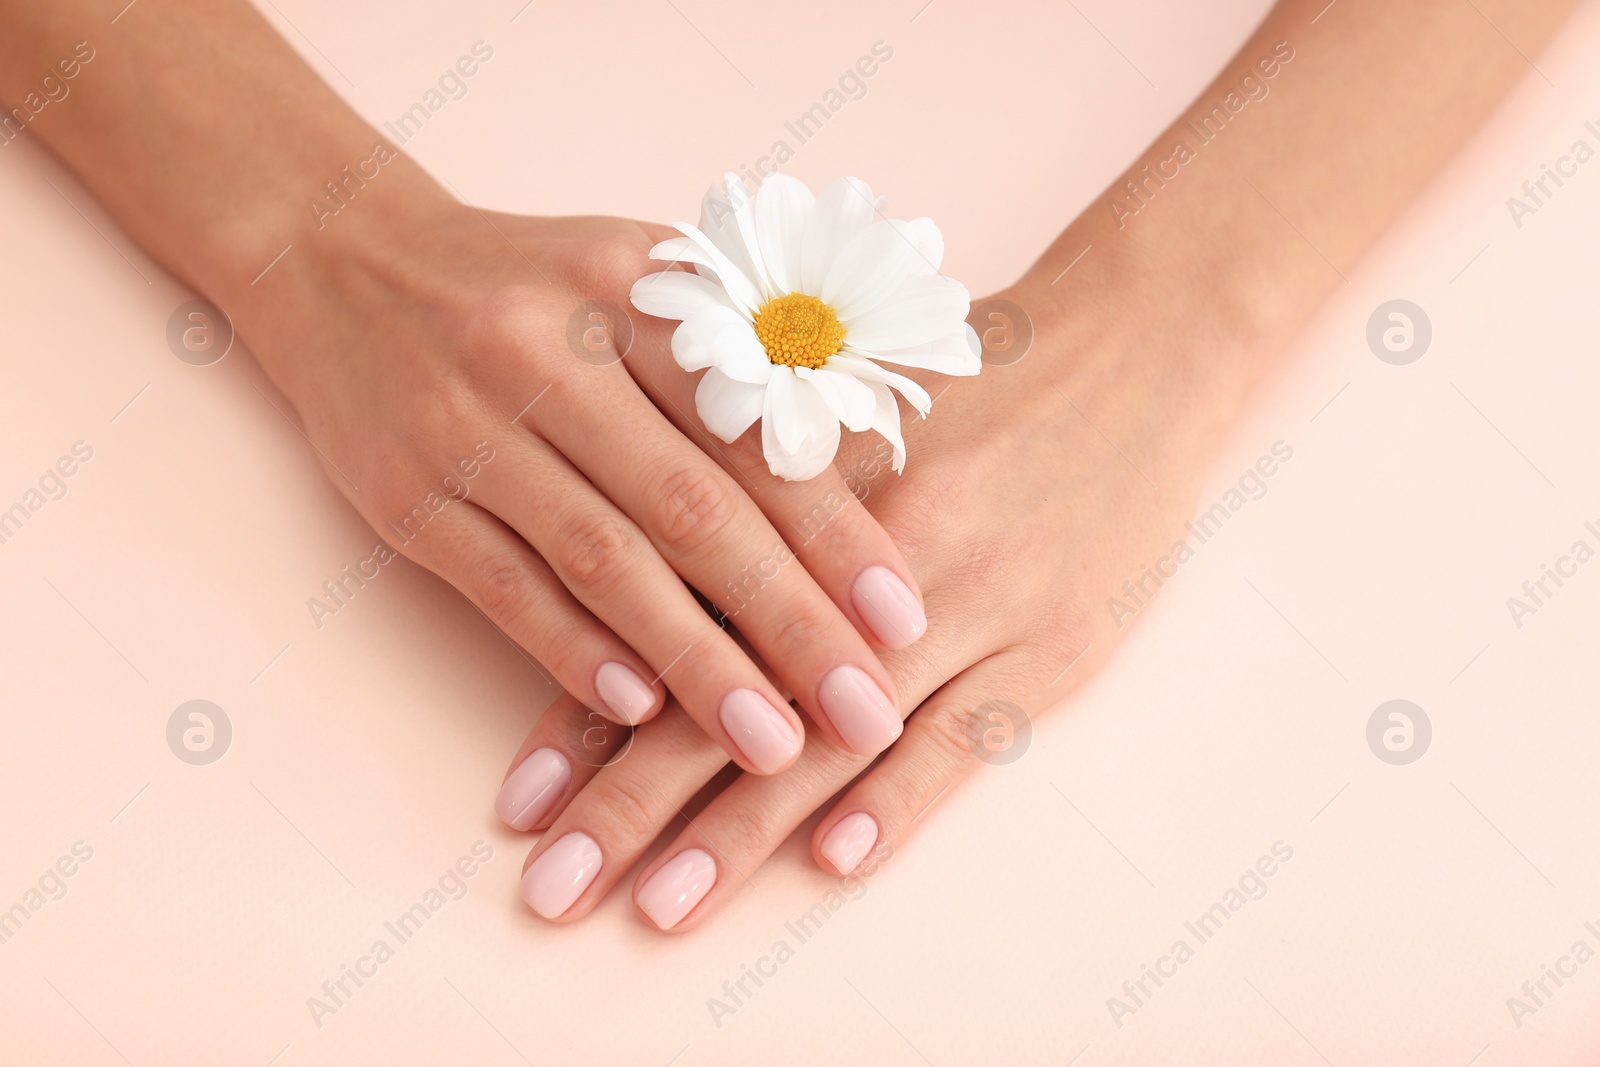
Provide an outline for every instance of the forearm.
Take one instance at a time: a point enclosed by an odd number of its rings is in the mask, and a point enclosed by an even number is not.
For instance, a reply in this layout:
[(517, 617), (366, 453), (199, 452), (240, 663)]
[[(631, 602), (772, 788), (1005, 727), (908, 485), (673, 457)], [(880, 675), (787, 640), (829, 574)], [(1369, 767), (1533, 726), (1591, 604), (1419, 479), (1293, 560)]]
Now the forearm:
[[(245, 0), (142, 0), (124, 11), (125, 0), (0, 0), (0, 97), (14, 113), (1, 141), (35, 136), (70, 166), (141, 245), (177, 275), (231, 309), (248, 313), (251, 280), (287, 245), (321, 234), (307, 202), (325, 198), (325, 183), (344, 179), (344, 169), (371, 159), (380, 137), (327, 86)], [(383, 178), (360, 192), (374, 203), (389, 196), (444, 196), (413, 162), (398, 156), (383, 164)], [(69, 79), (57, 64), (84, 41), (93, 57)], [(46, 74), (55, 85), (40, 88)]]
[(1213, 426), (1222, 426), (1273, 357), (1406, 205), (1415, 197), (1530, 67), (1521, 53), (1534, 56), (1576, 4), (1571, 0), (1362, 2), (1358, 0), (1283, 0), (1211, 85), (1050, 248), (1019, 288), (1040, 308), (1085, 321), (1104, 319), (1103, 311), (1158, 318), (1175, 343), (1171, 351), (1138, 353), (1105, 374), (1148, 378), (1151, 389), (1168, 390), (1189, 416)]

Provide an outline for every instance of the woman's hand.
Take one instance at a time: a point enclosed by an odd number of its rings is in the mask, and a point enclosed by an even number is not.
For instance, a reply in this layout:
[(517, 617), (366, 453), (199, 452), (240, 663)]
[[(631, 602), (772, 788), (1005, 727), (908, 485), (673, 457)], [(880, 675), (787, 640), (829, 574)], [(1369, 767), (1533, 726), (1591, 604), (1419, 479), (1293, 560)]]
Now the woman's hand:
[[(1483, 17), (1444, 0), (1337, 10), (1315, 28), (1327, 4), (1284, 0), (1196, 103), (1062, 235), (1028, 276), (1003, 297), (1032, 320), (1033, 346), (1022, 360), (949, 385), (927, 423), (906, 426), (907, 472), (864, 479), (865, 504), (905, 551), (927, 596), (929, 632), (915, 647), (884, 655), (910, 717), (903, 738), (822, 817), (812, 841), (818, 864), (849, 872), (878, 841), (900, 845), (915, 818), (979, 763), (986, 735), (1042, 711), (1092, 674), (1194, 543), (1182, 530), (1202, 471), (1255, 379), (1356, 259), (1526, 69)], [(575, 729), (570, 706), (558, 701), (532, 730), (501, 793), (519, 796), (539, 762), (560, 751), (584, 769), (537, 798), (535, 826), (549, 825), (524, 871), (523, 894), (541, 914), (567, 921), (586, 915), (724, 763), (722, 755), (673, 714), (638, 731), (624, 757), (597, 769), (624, 741)], [(643, 915), (661, 929), (684, 929), (706, 918), (807, 817), (864, 771), (870, 760), (816, 739), (782, 776), (734, 778), (638, 876), (633, 897)], [(646, 359), (630, 368), (665, 411), (679, 407), (683, 381)], [(1571, 0), (1543, 0), (1520, 8), (1525, 40), (1551, 34)], [(873, 444), (855, 437), (840, 454), (839, 469), (849, 470)], [(1418, 76), (1407, 41), (1430, 40), (1427, 77)], [(1194, 130), (1228, 115), (1226, 133), (1201, 140)], [(996, 326), (979, 301), (972, 323), (982, 336)]]
[[(668, 344), (665, 324), (646, 320), (635, 337), (622, 314), (630, 285), (649, 269), (644, 254), (661, 233), (622, 219), (546, 219), (482, 213), (443, 197), (393, 196), (370, 203), (280, 277), (266, 276), (247, 313), (253, 349), (295, 405), (333, 480), (394, 548), (449, 580), (583, 703), (629, 725), (649, 719), (661, 706), (664, 682), (696, 723), (746, 771), (774, 774), (798, 756), (804, 731), (787, 695), (863, 756), (877, 753), (901, 732), (892, 684), (864, 637), (897, 647), (918, 636), (924, 623), (903, 558), (835, 475), (799, 486), (773, 479), (760, 462), (720, 465), (674, 426), (639, 388), (621, 361), (647, 358)], [(874, 632), (860, 594), (875, 582), (897, 584), (904, 615), (898, 631)], [(741, 633), (772, 670), (771, 681), (700, 605), (686, 583), (739, 621)]]
[[(819, 825), (813, 844), (819, 861), (843, 874), (853, 869), (878, 840), (899, 841), (912, 820), (979, 759), (992, 736), (1040, 713), (1093, 673), (1126, 631), (1106, 605), (1128, 579), (1154, 589), (1145, 569), (1171, 555), (1221, 421), (1197, 414), (1210, 390), (1194, 379), (1203, 354), (1187, 334), (1201, 320), (1227, 328), (1204, 310), (1165, 297), (1137, 307), (1134, 286), (1123, 286), (1129, 305), (1082, 318), (1054, 294), (1025, 285), (999, 298), (1032, 310), (1033, 347), (1021, 361), (951, 385), (929, 419), (905, 426), (910, 461), (903, 477), (891, 473), (869, 435), (849, 436), (836, 468), (850, 473), (869, 510), (904, 550), (925, 592), (931, 626), (917, 646), (883, 656), (911, 717), (904, 736)], [(625, 742), (621, 736), (583, 730), (580, 709), (564, 700), (551, 707), (526, 740), (502, 795), (502, 812), (520, 806), (540, 768), (557, 759), (578, 771), (538, 797), (536, 826), (549, 824), (524, 878), (524, 895), (539, 913), (567, 921), (580, 917), (602, 898), (724, 762), (723, 756), (670, 715), (635, 733), (625, 757), (603, 766)], [(872, 761), (815, 737), (792, 769), (772, 780), (736, 779), (640, 874), (634, 898), (643, 913), (664, 930), (706, 915), (798, 825)], [(633, 367), (667, 406), (682, 385), (642, 364)], [(749, 434), (726, 450), (736, 463), (759, 455), (759, 440)], [(979, 319), (979, 333), (1004, 326)]]
[[(300, 416), (333, 481), (392, 546), (452, 582), (586, 705), (629, 724), (652, 716), (669, 684), (689, 714), (744, 770), (767, 775), (788, 766), (802, 746), (802, 727), (788, 693), (832, 736), (864, 754), (881, 750), (901, 732), (893, 687), (863, 635), (889, 648), (920, 635), (923, 611), (902, 556), (836, 479), (784, 486), (762, 469), (721, 467), (648, 401), (621, 364), (607, 328), (619, 326), (630, 285), (649, 270), (645, 251), (666, 232), (611, 218), (547, 219), (491, 214), (464, 206), (350, 111), (244, 0), (161, 0), (132, 10), (73, 91), (73, 104), (32, 127), (101, 197), (123, 225), (158, 259), (220, 305)], [(106, 19), (101, 0), (61, 0), (45, 5), (0, 0), (0, 95), (15, 99), (84, 29)], [(739, 621), (746, 638), (772, 668), (771, 681), (702, 609), (685, 582)], [(665, 329), (642, 326), (634, 350), (665, 345)]]

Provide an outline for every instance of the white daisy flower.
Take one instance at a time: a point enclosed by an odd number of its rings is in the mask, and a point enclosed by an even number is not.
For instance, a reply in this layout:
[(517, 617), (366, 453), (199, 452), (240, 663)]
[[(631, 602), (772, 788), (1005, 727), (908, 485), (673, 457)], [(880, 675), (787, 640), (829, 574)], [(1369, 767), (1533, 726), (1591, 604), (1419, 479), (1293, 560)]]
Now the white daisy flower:
[(966, 323), (970, 293), (958, 282), (938, 274), (944, 239), (931, 219), (885, 220), (869, 186), (858, 178), (840, 178), (815, 197), (803, 182), (783, 174), (769, 175), (753, 197), (743, 180), (729, 173), (724, 194), (714, 186), (704, 199), (700, 225), (677, 224), (683, 235), (653, 247), (650, 258), (692, 264), (695, 272), (671, 270), (646, 276), (633, 286), (630, 299), (640, 312), (681, 322), (671, 338), (674, 358), (685, 371), (707, 370), (696, 391), (696, 408), (707, 429), (725, 442), (735, 441), (759, 418), (765, 459), (774, 474), (793, 481), (814, 478), (833, 461), (840, 441), (840, 423), (852, 431), (875, 430), (893, 445), (895, 471), (905, 466), (896, 389), (925, 417), (932, 401), (922, 386), (880, 363), (958, 375), (976, 375), (982, 367), (978, 337)]

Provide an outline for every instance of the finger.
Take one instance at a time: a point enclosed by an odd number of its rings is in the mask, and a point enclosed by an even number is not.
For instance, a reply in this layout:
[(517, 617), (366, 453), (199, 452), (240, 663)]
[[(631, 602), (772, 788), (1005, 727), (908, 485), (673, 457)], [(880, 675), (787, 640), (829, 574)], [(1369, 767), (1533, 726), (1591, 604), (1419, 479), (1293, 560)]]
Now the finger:
[(956, 785), (983, 764), (1005, 762), (1021, 754), (1030, 726), (1020, 703), (1002, 694), (1015, 694), (1023, 673), (1005, 652), (970, 667), (927, 700), (910, 719), (901, 741), (835, 803), (812, 833), (812, 853), (819, 866), (842, 875), (851, 873), (878, 847), (899, 848), (915, 823)]
[[(511, 828), (524, 831), (548, 826), (599, 772), (630, 753), (636, 729), (615, 723), (562, 692), (538, 718), (512, 760), (495, 801), (496, 812)], [(692, 789), (702, 788), (708, 779), (697, 775), (697, 768), (663, 761), (651, 770), (652, 781), (661, 782), (676, 776)], [(688, 719), (675, 699), (669, 699), (676, 718)], [(648, 751), (656, 752), (662, 748), (653, 742)], [(716, 770), (726, 766), (726, 753)]]
[(727, 761), (725, 752), (685, 715), (673, 714), (671, 704), (667, 714), (638, 731), (627, 754), (599, 770), (555, 820), (530, 853), (521, 880), (521, 896), (533, 911), (550, 921), (571, 922), (585, 916)]
[(873, 759), (845, 750), (825, 737), (813, 736), (798, 760), (782, 775), (761, 779), (742, 775), (726, 787), (640, 874), (633, 887), (635, 909), (657, 929), (673, 933), (693, 926), (737, 891), (783, 840), (838, 789), (868, 766)]
[[(710, 434), (697, 414), (696, 396), (711, 372), (697, 378), (679, 369), (659, 336), (640, 338), (626, 366), (650, 398), (688, 438), (700, 447), (737, 481), (793, 548), (800, 563), (861, 634), (885, 649), (904, 649), (923, 635), (928, 623), (918, 586), (900, 548), (864, 506), (865, 494), (875, 478), (892, 465), (894, 450), (884, 437), (846, 471), (831, 467), (809, 482), (789, 482), (771, 475), (762, 452), (759, 429), (751, 428), (729, 444)], [(763, 573), (748, 567), (733, 579), (740, 604), (765, 586)]]
[[(804, 729), (798, 716), (755, 664), (706, 613), (641, 531), (547, 444), (530, 434), (511, 440), (504, 448), (512, 457), (483, 476), (480, 500), (504, 519), (550, 564), (561, 583), (650, 666), (650, 684), (664, 679), (694, 721), (746, 769), (758, 774), (773, 774), (789, 764), (801, 748)], [(526, 490), (538, 485), (538, 500)]]
[[(539, 432), (578, 465), (600, 491), (638, 524), (669, 565), (727, 613), (737, 612), (739, 630), (810, 715), (848, 748), (863, 754), (874, 754), (891, 744), (901, 731), (892, 682), (858, 631), (802, 567), (784, 567), (793, 555), (765, 516), (729, 476), (664, 419), (620, 370), (617, 378), (632, 393), (637, 414), (601, 389), (580, 398), (575, 393), (537, 416)], [(766, 568), (769, 575), (758, 596), (740, 600), (731, 579), (753, 566)], [(592, 445), (601, 426), (609, 441), (604, 454)]]
[[(687, 829), (638, 875), (634, 891), (635, 904), (643, 916), (661, 930), (685, 929), (702, 920), (742, 886), (744, 877), (728, 877), (729, 872), (753, 871), (807, 818), (862, 771), (871, 761), (814, 736), (799, 759), (783, 775), (768, 779), (740, 777), (714, 798)], [(907, 660), (904, 655), (890, 662), (900, 675), (901, 690), (919, 700), (938, 688), (952, 668), (944, 665), (980, 661), (986, 654), (979, 635), (946, 633), (916, 651), (932, 653), (927, 659)], [(883, 757), (885, 763), (896, 758), (904, 738)]]
[[(590, 707), (625, 708), (632, 722), (647, 720), (661, 708), (665, 693), (647, 663), (574, 597), (545, 561), (499, 518), (467, 499), (447, 507), (400, 544), (401, 552), (438, 574), (464, 594), (503, 632), (548, 668), (559, 684)], [(411, 534), (410, 527), (390, 527)]]
[(628, 754), (634, 730), (598, 714), (567, 693), (562, 693), (541, 715), (528, 734), (507, 771), (493, 806), (497, 814), (510, 828), (524, 832), (547, 826), (607, 762)]

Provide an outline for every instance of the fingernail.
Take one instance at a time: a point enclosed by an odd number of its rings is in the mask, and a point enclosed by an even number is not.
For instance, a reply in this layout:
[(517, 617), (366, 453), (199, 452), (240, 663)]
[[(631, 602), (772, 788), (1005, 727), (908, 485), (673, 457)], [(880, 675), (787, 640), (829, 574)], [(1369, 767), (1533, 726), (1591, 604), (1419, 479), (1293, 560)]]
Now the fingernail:
[(901, 649), (913, 643), (926, 631), (927, 623), (924, 609), (907, 585), (892, 571), (878, 564), (864, 569), (852, 585), (852, 602), (881, 644), (890, 649)]
[(603, 664), (595, 675), (595, 688), (602, 702), (626, 725), (636, 725), (644, 720), (656, 703), (656, 693), (634, 670), (619, 662), (612, 661)]
[(495, 801), (496, 814), (509, 826), (520, 831), (529, 829), (548, 813), (570, 779), (570, 765), (560, 753), (548, 748), (541, 748), (529, 754), (504, 782)]
[(863, 812), (849, 814), (837, 823), (823, 838), (819, 850), (841, 875), (848, 874), (858, 866), (877, 841), (879, 834), (878, 824), (871, 816)]
[(654, 873), (639, 889), (636, 896), (636, 903), (661, 930), (668, 930), (677, 925), (705, 896), (715, 884), (717, 872), (715, 861), (705, 850), (689, 849), (674, 857)]
[(852, 666), (834, 668), (823, 680), (819, 697), (822, 708), (848, 747), (859, 755), (874, 755), (886, 748), (898, 738), (902, 729), (901, 719), (883, 692), (865, 672)]
[(521, 883), (522, 897), (529, 907), (546, 919), (554, 919), (565, 913), (596, 877), (602, 865), (602, 857), (599, 847), (591, 837), (580, 832), (572, 832), (565, 835), (536, 859), (524, 873)]
[(723, 699), (720, 710), (720, 721), (742, 754), (763, 773), (774, 773), (789, 763), (800, 750), (801, 740), (786, 718), (769, 702), (753, 689), (739, 689), (731, 692)]

